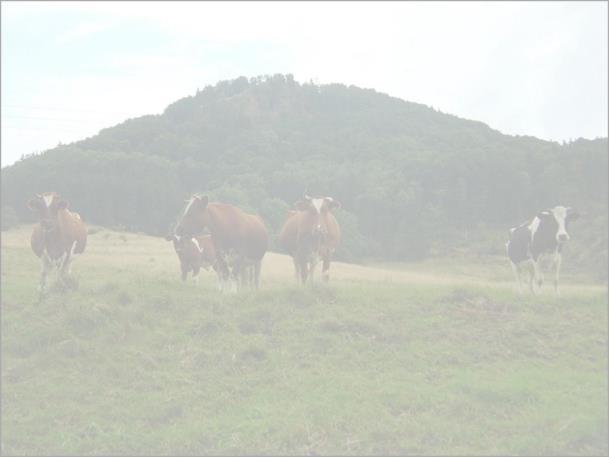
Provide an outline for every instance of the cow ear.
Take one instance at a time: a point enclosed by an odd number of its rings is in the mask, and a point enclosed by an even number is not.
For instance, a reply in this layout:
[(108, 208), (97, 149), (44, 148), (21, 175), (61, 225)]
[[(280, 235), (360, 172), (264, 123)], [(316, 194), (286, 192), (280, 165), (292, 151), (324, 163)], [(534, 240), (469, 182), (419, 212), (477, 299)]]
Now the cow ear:
[(310, 204), (308, 201), (304, 200), (297, 201), (294, 205), (295, 208), (300, 211), (305, 211), (310, 208)]
[(198, 206), (199, 204), (201, 208), (204, 209), (206, 208), (209, 202), (209, 200), (208, 196), (195, 196), (195, 198)]
[(67, 209), (68, 207), (68, 202), (65, 200), (60, 200), (57, 204), (56, 206), (58, 210)]
[(36, 198), (31, 198), (33, 199), (28, 200), (27, 206), (32, 210), (35, 210), (40, 208), (41, 206), (41, 202), (40, 200)]
[(551, 215), (550, 211), (546, 210), (542, 210), (544, 211), (540, 211), (537, 215), (538, 218), (541, 219), (549, 217)]
[(326, 201), (326, 203), (329, 209), (337, 209), (341, 208), (341, 203), (336, 200), (332, 198), (327, 198)]
[(571, 208), (568, 209), (567, 218), (571, 221), (577, 220), (581, 215), (580, 214), (580, 213), (575, 210), (574, 210)]

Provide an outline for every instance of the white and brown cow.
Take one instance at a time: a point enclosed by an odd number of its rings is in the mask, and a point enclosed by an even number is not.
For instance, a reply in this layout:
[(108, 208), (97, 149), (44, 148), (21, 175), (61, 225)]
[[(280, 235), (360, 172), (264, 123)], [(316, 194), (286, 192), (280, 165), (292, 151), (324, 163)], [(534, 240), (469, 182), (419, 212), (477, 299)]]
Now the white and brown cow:
[(218, 275), (220, 280), (220, 274), (214, 245), (210, 235), (202, 235), (191, 237), (180, 236), (175, 234), (166, 236), (166, 240), (173, 242), (174, 249), (180, 261), (181, 277), (184, 282), (187, 279), (188, 273), (192, 273), (193, 278), (198, 284), (198, 277), (201, 267), (207, 270), (211, 267)]
[(532, 220), (510, 230), (510, 237), (506, 245), (507, 251), (514, 274), (518, 283), (519, 290), (522, 294), (522, 268), (525, 264), (529, 266), (529, 287), (532, 293), (536, 294), (535, 285), (539, 290), (543, 283), (543, 274), (541, 266), (542, 259), (547, 256), (551, 256), (552, 266), (554, 270), (554, 284), (555, 292), (559, 294), (558, 288), (560, 269), (562, 261), (561, 252), (563, 246), (570, 238), (567, 231), (569, 222), (576, 220), (580, 215), (570, 207), (556, 206), (556, 207), (539, 212)]
[(54, 192), (48, 192), (41, 195), (37, 195), (28, 201), (28, 207), (37, 213), (39, 221), (34, 227), (31, 239), (31, 247), (33, 251), (42, 261), (42, 271), (40, 281), (40, 292), (42, 297), (45, 289), (47, 276), (53, 267), (57, 268), (61, 280), (65, 282), (66, 277), (70, 272), (70, 268), (74, 255), (84, 252), (87, 240), (87, 229), (79, 214), (68, 210), (68, 202)]
[(268, 234), (264, 222), (259, 216), (246, 213), (233, 205), (216, 202), (209, 202), (208, 197), (195, 195), (190, 198), (175, 228), (175, 234), (179, 236), (192, 237), (199, 234), (205, 229), (209, 230), (216, 253), (218, 270), (222, 281), (221, 288), (225, 291), (228, 287), (233, 290), (237, 289), (238, 281), (243, 286), (259, 287), (261, 263), (268, 247)]
[(290, 212), (279, 235), (279, 243), (293, 258), (297, 282), (304, 284), (309, 280), (313, 282), (316, 266), (320, 259), (323, 261), (322, 274), (324, 281), (329, 281), (329, 270), (332, 257), (340, 241), (341, 235), (339, 224), (331, 211), (340, 208), (340, 203), (330, 197), (312, 197), (305, 195), (303, 200), (296, 203), (296, 210)]

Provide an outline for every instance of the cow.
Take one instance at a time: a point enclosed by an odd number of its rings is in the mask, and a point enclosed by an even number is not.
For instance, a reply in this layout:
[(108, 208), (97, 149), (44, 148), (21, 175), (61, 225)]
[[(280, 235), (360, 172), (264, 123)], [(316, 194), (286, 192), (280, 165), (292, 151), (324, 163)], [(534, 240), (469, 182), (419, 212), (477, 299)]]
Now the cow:
[(221, 278), (221, 289), (225, 290), (229, 282), (232, 290), (237, 289), (238, 281), (243, 286), (247, 285), (259, 289), (261, 264), (268, 247), (268, 233), (264, 222), (259, 216), (247, 213), (232, 205), (218, 202), (210, 202), (207, 196), (194, 195), (190, 198), (175, 227), (175, 235), (191, 237), (201, 233), (204, 229), (208, 229), (216, 252), (217, 263)]
[(532, 293), (536, 295), (535, 286), (540, 289), (543, 283), (543, 275), (541, 267), (541, 262), (544, 257), (551, 256), (552, 266), (554, 270), (554, 285), (555, 293), (559, 296), (559, 277), (562, 260), (561, 253), (563, 246), (570, 238), (567, 229), (570, 222), (576, 220), (580, 214), (571, 207), (557, 206), (539, 212), (532, 220), (510, 229), (510, 235), (506, 247), (511, 266), (518, 284), (519, 292), (522, 293), (522, 265), (529, 264), (529, 287)]
[(323, 261), (322, 274), (323, 280), (327, 282), (329, 278), (329, 270), (332, 257), (340, 242), (341, 234), (339, 224), (331, 211), (340, 208), (340, 203), (331, 197), (311, 197), (305, 194), (304, 199), (295, 204), (296, 210), (291, 210), (280, 232), (278, 239), (280, 245), (292, 256), (295, 270), (296, 282), (304, 284), (309, 280), (313, 281), (316, 267), (320, 259)]
[(180, 261), (181, 277), (183, 281), (186, 281), (188, 273), (192, 272), (193, 279), (198, 283), (199, 273), (201, 268), (208, 270), (211, 266), (218, 275), (220, 281), (220, 271), (217, 262), (216, 252), (210, 235), (201, 235), (193, 237), (183, 237), (173, 234), (165, 237), (166, 240), (173, 242), (174, 249)]
[(68, 210), (68, 202), (54, 192), (47, 192), (42, 195), (38, 194), (28, 201), (28, 207), (37, 213), (39, 222), (34, 226), (31, 238), (31, 247), (35, 255), (42, 259), (42, 270), (39, 289), (41, 298), (45, 290), (47, 276), (53, 267), (57, 268), (61, 279), (64, 284), (71, 270), (71, 263), (75, 255), (83, 253), (85, 249), (87, 240), (87, 229), (79, 214)]

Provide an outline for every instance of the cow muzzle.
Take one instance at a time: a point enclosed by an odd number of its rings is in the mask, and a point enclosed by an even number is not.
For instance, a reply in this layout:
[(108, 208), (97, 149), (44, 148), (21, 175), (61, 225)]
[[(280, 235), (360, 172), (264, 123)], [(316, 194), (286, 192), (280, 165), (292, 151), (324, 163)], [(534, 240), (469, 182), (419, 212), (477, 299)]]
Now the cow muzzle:
[(569, 237), (567, 233), (561, 233), (557, 235), (557, 241), (560, 243), (565, 243), (565, 242), (569, 241)]

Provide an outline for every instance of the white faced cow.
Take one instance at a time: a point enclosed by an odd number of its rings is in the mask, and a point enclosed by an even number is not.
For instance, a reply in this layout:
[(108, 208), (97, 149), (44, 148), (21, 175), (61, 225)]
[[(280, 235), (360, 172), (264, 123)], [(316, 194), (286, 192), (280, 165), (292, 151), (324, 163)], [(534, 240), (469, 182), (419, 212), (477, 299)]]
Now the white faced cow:
[(567, 230), (569, 222), (576, 220), (580, 215), (570, 207), (558, 206), (539, 212), (532, 220), (510, 230), (510, 238), (506, 245), (507, 253), (519, 287), (519, 290), (522, 294), (522, 266), (527, 263), (531, 267), (529, 273), (529, 286), (532, 293), (536, 294), (535, 285), (539, 290), (543, 283), (543, 274), (541, 270), (541, 261), (544, 256), (551, 256), (554, 273), (554, 287), (557, 294), (559, 294), (558, 286), (561, 261), (561, 251), (563, 246), (570, 238)]
[(67, 201), (63, 199), (55, 192), (48, 192), (41, 195), (37, 195), (28, 201), (28, 207), (37, 213), (39, 223), (34, 227), (31, 239), (31, 247), (36, 256), (40, 257), (42, 261), (42, 270), (40, 282), (40, 296), (42, 297), (45, 288), (47, 275), (54, 266), (58, 269), (61, 281), (65, 281), (65, 276), (70, 273), (70, 265), (75, 254), (80, 254), (85, 250), (87, 238), (87, 230), (78, 213), (69, 211)]
[(304, 284), (308, 281), (313, 281), (315, 271), (317, 263), (321, 259), (323, 263), (322, 270), (323, 281), (328, 281), (331, 259), (341, 239), (341, 234), (338, 222), (331, 211), (340, 208), (340, 203), (330, 197), (319, 197), (313, 198), (305, 194), (304, 200), (296, 202), (296, 211), (290, 211), (278, 238), (279, 244), (292, 256), (294, 264), (297, 282)]

